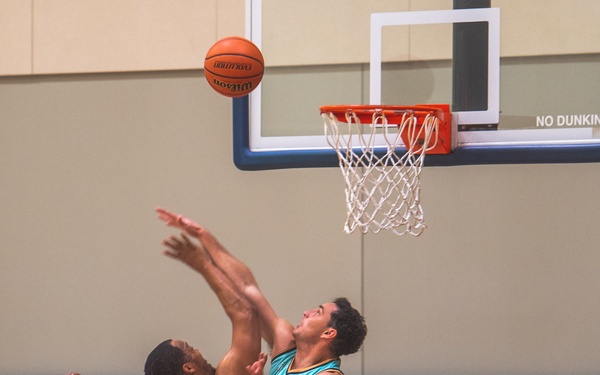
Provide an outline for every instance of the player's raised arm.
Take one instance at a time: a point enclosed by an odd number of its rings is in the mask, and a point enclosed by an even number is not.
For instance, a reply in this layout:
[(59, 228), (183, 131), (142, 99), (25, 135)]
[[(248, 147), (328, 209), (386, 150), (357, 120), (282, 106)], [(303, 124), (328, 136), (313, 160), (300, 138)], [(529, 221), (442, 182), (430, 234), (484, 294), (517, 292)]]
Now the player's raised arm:
[[(193, 243), (189, 237), (182, 233), (181, 236), (171, 236), (162, 242), (166, 248), (163, 253), (167, 256), (181, 261), (200, 273), (214, 292), (231, 321), (232, 327), (232, 340), (230, 349), (216, 367), (216, 375), (246, 375), (246, 366), (252, 365), (259, 356), (260, 348), (260, 334), (257, 314), (254, 306), (231, 282), (227, 276), (223, 274), (222, 270), (215, 266), (206, 251), (201, 247)], [(258, 367), (253, 370), (258, 371)]]
[(220, 268), (236, 287), (256, 308), (259, 318), (261, 335), (272, 349), (276, 353), (293, 345), (292, 325), (278, 316), (260, 289), (252, 272), (246, 265), (230, 253), (217, 239), (211, 232), (193, 221), (181, 215), (175, 214), (164, 209), (160, 208), (156, 210), (160, 219), (164, 221), (170, 226), (176, 227), (196, 237), (207, 251), (216, 267)]

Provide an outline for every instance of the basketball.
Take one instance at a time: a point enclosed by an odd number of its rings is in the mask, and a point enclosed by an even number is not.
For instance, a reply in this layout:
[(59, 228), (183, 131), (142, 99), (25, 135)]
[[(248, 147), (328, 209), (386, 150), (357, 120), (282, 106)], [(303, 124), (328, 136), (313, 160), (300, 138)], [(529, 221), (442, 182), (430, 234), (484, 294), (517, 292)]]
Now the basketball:
[(258, 86), (262, 79), (264, 71), (264, 62), (262, 54), (258, 47), (249, 40), (241, 37), (234, 36), (230, 36), (217, 41), (208, 51), (205, 58), (204, 67), (204, 73), (207, 80), (211, 87), (219, 93), (225, 96), (234, 98), (244, 96), (251, 92)]

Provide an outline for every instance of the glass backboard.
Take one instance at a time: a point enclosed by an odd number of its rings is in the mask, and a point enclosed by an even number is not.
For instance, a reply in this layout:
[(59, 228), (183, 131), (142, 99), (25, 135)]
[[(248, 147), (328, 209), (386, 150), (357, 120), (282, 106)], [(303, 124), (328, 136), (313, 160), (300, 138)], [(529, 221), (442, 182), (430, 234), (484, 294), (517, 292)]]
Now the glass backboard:
[[(457, 148), (449, 155), (427, 155), (425, 166), (512, 163), (600, 162), (600, 44), (600, 31), (595, 22), (600, 16), (600, 9), (589, 0), (576, 0), (567, 7), (556, 2), (474, 1), (443, 1), (419, 2), (353, 0), (349, 1), (328, 1), (246, 0), (246, 36), (260, 47), (265, 58), (266, 69), (262, 84), (250, 96), (233, 99), (234, 144), (234, 162), (242, 170), (337, 166), (337, 154), (326, 144), (319, 107), (324, 105), (351, 104), (407, 105), (441, 103), (451, 104), (457, 130)], [(549, 23), (546, 18), (554, 16), (563, 21)]]

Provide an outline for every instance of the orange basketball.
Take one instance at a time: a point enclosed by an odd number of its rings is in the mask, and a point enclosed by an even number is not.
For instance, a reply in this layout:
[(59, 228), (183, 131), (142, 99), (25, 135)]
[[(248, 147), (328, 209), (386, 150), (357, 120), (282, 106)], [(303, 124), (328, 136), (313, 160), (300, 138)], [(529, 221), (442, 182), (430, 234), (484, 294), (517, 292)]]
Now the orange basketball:
[(217, 41), (208, 51), (205, 58), (204, 67), (204, 73), (208, 82), (214, 90), (223, 95), (229, 97), (240, 97), (248, 94), (258, 86), (262, 79), (264, 71), (264, 60), (261, 52), (255, 44), (245, 38), (234, 36), (230, 36)]

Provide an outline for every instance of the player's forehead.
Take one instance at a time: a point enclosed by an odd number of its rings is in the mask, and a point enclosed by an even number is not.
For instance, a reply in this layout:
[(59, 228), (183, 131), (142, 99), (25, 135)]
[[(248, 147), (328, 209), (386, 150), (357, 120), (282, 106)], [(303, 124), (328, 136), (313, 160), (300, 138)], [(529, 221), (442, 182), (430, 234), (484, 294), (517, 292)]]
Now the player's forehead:
[(319, 306), (319, 308), (323, 310), (323, 312), (328, 313), (330, 313), (338, 309), (337, 305), (335, 303), (331, 302), (326, 302)]
[(193, 348), (186, 342), (181, 340), (172, 340), (171, 343), (171, 345), (180, 349), (185, 352), (186, 351)]

